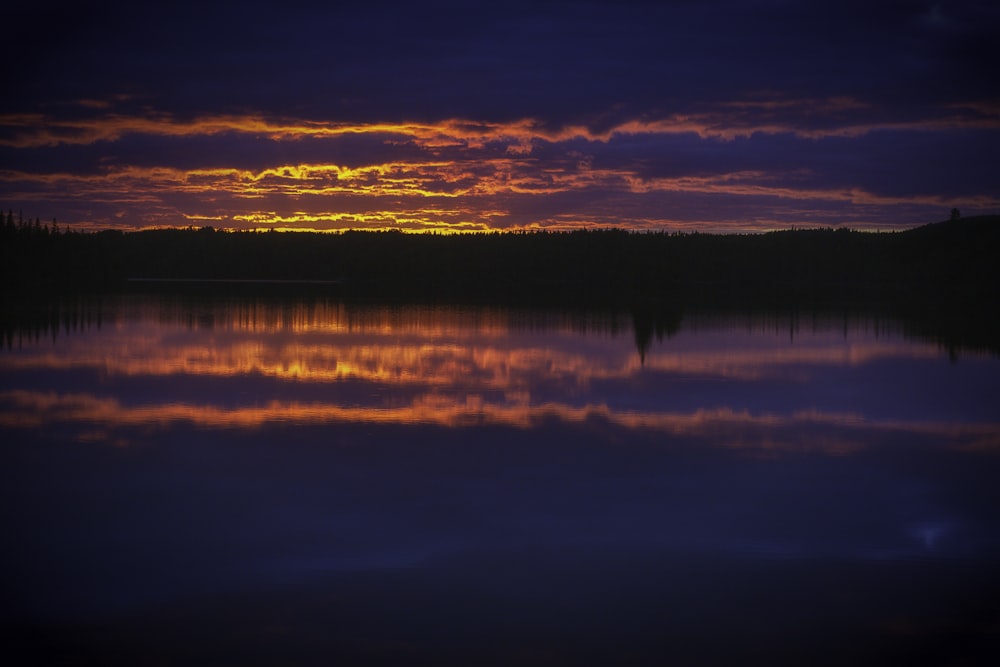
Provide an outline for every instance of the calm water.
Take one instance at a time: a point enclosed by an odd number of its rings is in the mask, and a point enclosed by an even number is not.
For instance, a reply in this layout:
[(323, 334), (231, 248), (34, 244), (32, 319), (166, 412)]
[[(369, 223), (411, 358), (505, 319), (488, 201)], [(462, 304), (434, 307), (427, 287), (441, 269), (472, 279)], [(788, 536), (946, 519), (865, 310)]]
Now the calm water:
[(347, 306), (333, 302), (221, 301), (125, 297), (58, 310), (6, 331), (0, 358), (0, 429), (3, 457), (3, 620), (10, 646), (19, 644), (41, 663), (104, 664), (725, 664), (765, 661), (769, 664), (995, 664), (1000, 638), (1000, 359), (986, 354), (950, 354), (929, 341), (905, 337), (900, 323), (868, 317), (688, 314), (666, 327), (635, 326), (630, 316), (452, 308)]

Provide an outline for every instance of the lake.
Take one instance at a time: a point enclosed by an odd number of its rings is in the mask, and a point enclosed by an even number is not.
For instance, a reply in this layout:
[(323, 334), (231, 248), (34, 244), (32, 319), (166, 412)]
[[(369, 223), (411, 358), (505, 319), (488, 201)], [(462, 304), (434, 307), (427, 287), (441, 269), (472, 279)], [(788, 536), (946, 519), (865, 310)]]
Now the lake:
[(789, 664), (993, 664), (1000, 650), (1000, 358), (988, 352), (948, 349), (911, 333), (905, 323), (871, 314), (686, 312), (663, 319), (627, 313), (435, 306), (346, 304), (323, 298), (186, 297), (162, 294), (78, 299), (57, 303), (5, 324), (0, 357), (0, 437), (3, 443), (3, 623), (8, 642), (45, 664)]

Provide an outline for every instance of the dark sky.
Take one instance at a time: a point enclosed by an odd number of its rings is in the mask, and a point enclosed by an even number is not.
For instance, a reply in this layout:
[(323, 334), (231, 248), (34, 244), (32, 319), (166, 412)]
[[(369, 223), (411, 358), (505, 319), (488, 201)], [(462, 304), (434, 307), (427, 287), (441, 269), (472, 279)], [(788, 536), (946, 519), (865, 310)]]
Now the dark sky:
[(1000, 212), (1000, 8), (993, 2), (842, 1), (532, 2), (497, 3), (307, 2), (259, 3), (105, 3), (96, 8), (42, 2), (4, 11), (5, 58), (0, 124), (0, 207), (84, 228), (208, 225), (241, 228), (368, 228), (437, 229), (623, 227), (739, 231), (808, 226), (903, 228), (944, 219), (955, 206), (965, 215)]

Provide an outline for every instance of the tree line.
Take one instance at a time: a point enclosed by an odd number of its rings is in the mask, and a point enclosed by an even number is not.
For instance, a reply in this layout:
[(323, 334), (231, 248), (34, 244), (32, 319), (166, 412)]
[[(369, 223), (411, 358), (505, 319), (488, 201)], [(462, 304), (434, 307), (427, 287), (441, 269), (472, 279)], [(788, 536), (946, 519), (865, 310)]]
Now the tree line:
[(2, 226), (2, 279), (6, 295), (128, 289), (132, 279), (275, 281), (329, 281), (344, 298), (567, 302), (629, 304), (661, 301), (732, 304), (759, 302), (787, 305), (943, 301), (983, 304), (998, 296), (997, 250), (1000, 245), (1000, 215), (939, 222), (903, 232), (872, 233), (830, 228), (738, 235), (691, 233), (642, 233), (613, 229), (565, 232), (489, 233), (462, 235), (412, 235), (394, 231), (349, 231), (335, 234), (219, 231), (212, 228), (77, 233), (35, 220), (14, 219), (9, 212)]
[(1000, 262), (1000, 216), (956, 218), (901, 232), (875, 233), (826, 228), (739, 235), (692, 233), (642, 233), (613, 229), (564, 232), (490, 233), (463, 235), (412, 235), (394, 231), (349, 231), (336, 234), (220, 231), (209, 227), (128, 232), (112, 231), (81, 233), (8, 214), (2, 224), (0, 255), (4, 302), (30, 302), (58, 295), (144, 290), (186, 291), (196, 295), (237, 291), (256, 296), (269, 292), (280, 298), (311, 292), (342, 300), (439, 302), (629, 310), (650, 336), (674, 328), (681, 311), (698, 308), (879, 311), (913, 321), (919, 330), (949, 343), (1000, 348)]
[[(36, 217), (34, 221), (23, 218), (23, 212), (19, 212), (16, 222), (14, 217), (13, 211), (9, 209), (5, 218), (0, 210), (0, 224), (2, 224), (2, 235), (5, 240), (20, 237), (38, 237), (61, 234), (61, 231), (55, 218), (52, 219), (51, 227), (46, 223), (42, 223), (41, 219)], [(72, 233), (70, 229), (66, 231)]]

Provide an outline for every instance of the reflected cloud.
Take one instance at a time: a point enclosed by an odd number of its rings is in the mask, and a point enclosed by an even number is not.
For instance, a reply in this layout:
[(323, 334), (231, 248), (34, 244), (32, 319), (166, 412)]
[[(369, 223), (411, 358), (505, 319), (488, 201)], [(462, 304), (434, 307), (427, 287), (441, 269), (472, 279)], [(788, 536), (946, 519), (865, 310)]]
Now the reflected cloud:
[[(0, 369), (41, 371), (91, 367), (108, 375), (145, 376), (198, 375), (228, 377), (252, 374), (311, 382), (330, 382), (351, 378), (395, 384), (463, 385), (473, 381), (485, 388), (506, 390), (544, 377), (548, 382), (561, 377), (568, 386), (586, 387), (599, 380), (623, 380), (642, 374), (662, 373), (688, 377), (709, 377), (721, 380), (757, 380), (769, 377), (808, 376), (809, 366), (858, 366), (886, 359), (934, 359), (940, 352), (930, 345), (902, 349), (891, 343), (853, 344), (782, 349), (656, 351), (642, 360), (622, 344), (597, 357), (583, 355), (555, 347), (504, 348), (490, 345), (488, 341), (394, 344), (326, 343), (306, 344), (231, 337), (208, 349), (201, 344), (150, 337), (123, 341), (108, 340), (106, 345), (70, 346), (63, 350), (40, 350), (0, 360)], [(394, 333), (369, 331), (350, 336), (378, 336), (391, 338)]]
[[(840, 455), (864, 449), (886, 432), (938, 439), (949, 446), (984, 452), (1000, 450), (1000, 425), (976, 412), (964, 412), (961, 396), (951, 397), (947, 386), (936, 389), (952, 406), (930, 393), (918, 404), (892, 376), (915, 365), (949, 367), (937, 346), (904, 340), (885, 323), (816, 321), (811, 327), (768, 320), (728, 323), (692, 317), (666, 340), (637, 355), (628, 330), (610, 319), (545, 315), (514, 317), (509, 311), (438, 308), (351, 308), (333, 303), (182, 304), (138, 299), (107, 307), (101, 329), (85, 328), (26, 342), (0, 356), (0, 377), (7, 378), (0, 394), (0, 426), (25, 430), (53, 424), (77, 425), (84, 440), (100, 432), (119, 442), (128, 429), (166, 429), (181, 423), (207, 428), (262, 428), (274, 424), (426, 424), (450, 428), (493, 424), (526, 430), (553, 420), (565, 424), (592, 424), (703, 440), (713, 445), (764, 451), (818, 451)], [(68, 381), (93, 387), (78, 392), (63, 388)]]
[[(238, 306), (194, 314), (169, 305), (143, 306), (98, 335), (74, 336), (56, 344), (22, 347), (16, 354), (0, 357), (0, 370), (41, 371), (92, 369), (109, 376), (206, 376), (233, 377), (252, 374), (308, 382), (334, 382), (350, 378), (396, 385), (475, 386), (482, 390), (522, 390), (539, 382), (558, 382), (567, 388), (588, 387), (599, 381), (626, 380), (654, 374), (748, 381), (772, 377), (807, 379), (813, 366), (859, 366), (890, 359), (934, 359), (941, 353), (936, 346), (881, 339), (869, 332), (854, 332), (849, 340), (844, 333), (825, 330), (799, 332), (796, 345), (788, 345), (782, 328), (708, 334), (681, 332), (667, 344), (636, 356), (628, 337), (603, 336), (593, 340), (580, 338), (570, 321), (546, 320), (526, 324), (507, 321), (503, 312), (484, 310), (473, 313), (447, 309), (365, 309), (350, 311), (335, 303), (294, 307)], [(593, 322), (589, 326), (597, 331), (614, 328), (616, 324)]]
[[(264, 405), (228, 408), (216, 405), (168, 404), (125, 406), (117, 398), (103, 398), (89, 394), (61, 394), (24, 391), (0, 392), (0, 426), (11, 428), (36, 428), (63, 423), (86, 425), (79, 439), (91, 441), (96, 427), (104, 438), (117, 429), (169, 428), (181, 422), (202, 428), (259, 428), (274, 424), (320, 425), (350, 422), (356, 423), (409, 425), (422, 424), (453, 428), (492, 425), (529, 429), (553, 419), (565, 424), (603, 423), (626, 429), (655, 431), (672, 436), (704, 440), (713, 446), (779, 452), (805, 451), (833, 455), (849, 454), (865, 448), (873, 432), (892, 432), (945, 440), (950, 448), (956, 446), (970, 450), (1000, 452), (1000, 432), (995, 424), (948, 424), (925, 422), (873, 422), (860, 415), (812, 411), (785, 415), (767, 414), (757, 415), (725, 408), (711, 410), (701, 409), (689, 414), (639, 412), (614, 410), (605, 405), (571, 406), (557, 403), (529, 404), (518, 397), (495, 404), (474, 393), (454, 397), (434, 393), (420, 396), (407, 405), (378, 407), (271, 401)], [(127, 442), (127, 436), (119, 432), (114, 438), (120, 443)]]

